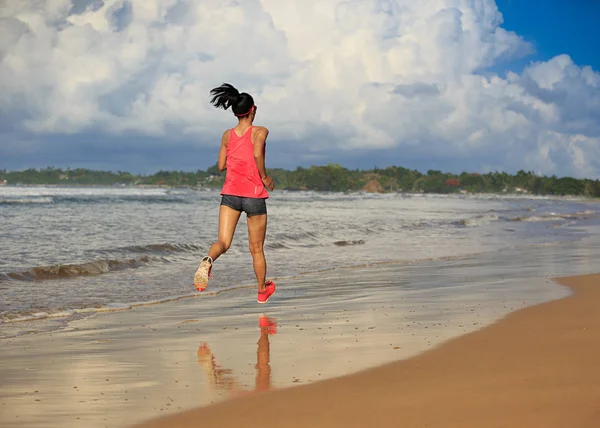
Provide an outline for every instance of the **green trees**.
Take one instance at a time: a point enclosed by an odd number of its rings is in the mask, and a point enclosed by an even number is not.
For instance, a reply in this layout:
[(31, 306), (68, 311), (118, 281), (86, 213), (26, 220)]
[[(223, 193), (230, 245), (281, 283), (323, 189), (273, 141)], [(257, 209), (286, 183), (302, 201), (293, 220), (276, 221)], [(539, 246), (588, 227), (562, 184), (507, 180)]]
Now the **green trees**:
[[(571, 195), (591, 197), (600, 197), (600, 180), (576, 179), (571, 177), (541, 176), (533, 172), (519, 171), (513, 175), (503, 172), (489, 172), (484, 174), (465, 172), (457, 175), (436, 170), (428, 170), (425, 174), (399, 166), (390, 166), (384, 169), (376, 168), (368, 170), (348, 169), (338, 164), (329, 164), (321, 166), (298, 167), (294, 170), (286, 170), (279, 168), (268, 169), (278, 189), (328, 191), (359, 191), (366, 188), (397, 192), (452, 193), (460, 192), (481, 193), (525, 193), (539, 195)], [(124, 185), (151, 185), (177, 187), (221, 187), (226, 173), (219, 171), (216, 164), (206, 169), (193, 172), (161, 170), (151, 175), (135, 175), (128, 172), (99, 171), (80, 168), (64, 170), (52, 167), (14, 171), (0, 170), (0, 185), (5, 181), (10, 185), (97, 185), (101, 186)]]
[(597, 181), (585, 180), (584, 181), (584, 195), (588, 197), (600, 197), (600, 181), (596, 180)]

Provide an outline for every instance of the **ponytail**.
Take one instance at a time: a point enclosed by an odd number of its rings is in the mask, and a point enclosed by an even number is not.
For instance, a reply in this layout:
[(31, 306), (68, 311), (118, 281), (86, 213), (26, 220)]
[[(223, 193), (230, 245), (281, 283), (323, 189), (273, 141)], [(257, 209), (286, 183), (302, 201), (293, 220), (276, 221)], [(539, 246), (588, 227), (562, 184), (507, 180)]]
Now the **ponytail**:
[(233, 105), (235, 105), (239, 99), (240, 95), (239, 91), (234, 87), (231, 84), (225, 83), (218, 87), (213, 89), (209, 92), (213, 95), (211, 102), (214, 106), (218, 108), (222, 108), (226, 110)]
[(210, 102), (217, 108), (223, 108), (225, 111), (231, 107), (234, 114), (239, 117), (247, 116), (254, 105), (254, 100), (248, 93), (241, 93), (234, 87), (230, 84), (224, 82), (222, 85), (209, 91), (213, 96)]

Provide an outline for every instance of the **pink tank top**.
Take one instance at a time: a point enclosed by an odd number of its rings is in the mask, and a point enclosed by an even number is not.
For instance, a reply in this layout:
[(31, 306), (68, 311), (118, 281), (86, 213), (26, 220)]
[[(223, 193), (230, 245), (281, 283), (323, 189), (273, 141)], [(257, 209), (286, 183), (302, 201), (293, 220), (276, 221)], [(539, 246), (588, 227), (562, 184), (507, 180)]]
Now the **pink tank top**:
[(221, 193), (223, 195), (229, 195), (242, 197), (259, 198), (268, 198), (269, 195), (261, 179), (254, 157), (252, 138), (253, 125), (240, 137), (237, 135), (233, 129), (231, 129), (226, 151), (227, 155), (226, 166), (226, 178)]

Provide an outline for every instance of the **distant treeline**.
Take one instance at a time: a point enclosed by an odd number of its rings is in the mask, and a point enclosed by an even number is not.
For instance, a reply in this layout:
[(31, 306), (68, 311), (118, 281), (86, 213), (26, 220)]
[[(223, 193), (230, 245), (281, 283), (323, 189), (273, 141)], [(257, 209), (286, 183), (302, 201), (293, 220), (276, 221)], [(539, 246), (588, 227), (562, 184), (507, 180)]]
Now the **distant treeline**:
[[(526, 193), (540, 195), (570, 195), (594, 197), (600, 197), (600, 182), (596, 180), (549, 176), (539, 176), (532, 172), (520, 171), (513, 175), (502, 172), (492, 172), (484, 174), (464, 172), (460, 174), (443, 173), (437, 170), (430, 170), (425, 173), (401, 167), (393, 166), (382, 169), (376, 168), (368, 170), (348, 169), (336, 164), (331, 164), (324, 166), (298, 167), (294, 171), (275, 168), (267, 170), (273, 178), (277, 188), (291, 190), (337, 191), (402, 192), (449, 193), (465, 192), (476, 193)], [(19, 171), (0, 170), (0, 184), (19, 185), (43, 185), (154, 186), (185, 187), (195, 188), (202, 187), (218, 187), (222, 185), (225, 174), (214, 165), (206, 170), (199, 170), (195, 172), (173, 171), (160, 171), (151, 175), (135, 175), (128, 172), (98, 171), (78, 168), (65, 170), (50, 167), (43, 169), (30, 169)]]

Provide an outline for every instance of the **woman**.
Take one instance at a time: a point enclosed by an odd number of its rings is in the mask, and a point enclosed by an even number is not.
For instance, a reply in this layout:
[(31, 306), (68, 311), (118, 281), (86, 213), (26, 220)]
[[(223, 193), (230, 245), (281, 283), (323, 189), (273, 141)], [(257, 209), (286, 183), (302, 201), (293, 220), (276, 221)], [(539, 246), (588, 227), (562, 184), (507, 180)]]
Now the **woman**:
[(202, 291), (206, 288), (214, 261), (230, 248), (235, 230), (242, 211), (247, 215), (249, 246), (253, 261), (253, 266), (258, 284), (258, 303), (266, 303), (275, 291), (276, 287), (272, 281), (266, 281), (266, 262), (263, 249), (267, 223), (266, 199), (270, 196), (266, 189), (273, 190), (273, 179), (267, 175), (265, 168), (265, 148), (268, 130), (261, 126), (253, 126), (257, 108), (252, 97), (246, 93), (240, 93), (231, 85), (226, 83), (210, 91), (213, 96), (211, 102), (215, 107), (227, 110), (230, 106), (238, 121), (237, 126), (223, 133), (218, 162), (219, 171), (227, 170), (226, 177), (221, 193), (222, 197), (220, 205), (218, 239), (210, 248), (208, 255), (203, 258), (194, 277), (194, 283), (197, 290)]

